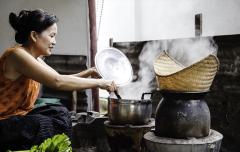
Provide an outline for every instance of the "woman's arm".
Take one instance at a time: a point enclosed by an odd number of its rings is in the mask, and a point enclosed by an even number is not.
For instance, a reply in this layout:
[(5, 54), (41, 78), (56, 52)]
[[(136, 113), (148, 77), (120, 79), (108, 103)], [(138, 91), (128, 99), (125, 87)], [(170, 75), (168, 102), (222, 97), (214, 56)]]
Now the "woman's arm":
[(99, 78), (100, 77), (95, 67), (92, 67), (88, 69), (83, 71), (76, 74), (72, 74), (73, 76), (86, 78), (90, 76)]
[[(70, 74), (73, 76), (86, 78), (90, 76), (97, 77), (99, 78), (99, 76), (95, 67), (90, 68), (88, 69), (75, 74)], [(47, 64), (46, 64), (39, 56), (38, 61), (50, 69), (54, 71), (56, 71), (54, 69)]]
[(35, 58), (25, 51), (21, 49), (17, 49), (17, 50), (11, 52), (8, 57), (12, 65), (17, 72), (26, 76), (45, 85), (55, 89), (62, 90), (78, 90), (92, 88), (101, 87), (99, 88), (105, 89), (109, 91), (113, 91), (116, 90), (116, 86), (114, 82), (101, 79), (96, 79), (82, 78), (70, 75), (62, 75), (53, 70), (50, 69), (44, 65), (38, 62)]
[(37, 60), (46, 67), (51, 70), (57, 73), (59, 73), (57, 71), (50, 66), (44, 62), (44, 60), (40, 57), (38, 57)]

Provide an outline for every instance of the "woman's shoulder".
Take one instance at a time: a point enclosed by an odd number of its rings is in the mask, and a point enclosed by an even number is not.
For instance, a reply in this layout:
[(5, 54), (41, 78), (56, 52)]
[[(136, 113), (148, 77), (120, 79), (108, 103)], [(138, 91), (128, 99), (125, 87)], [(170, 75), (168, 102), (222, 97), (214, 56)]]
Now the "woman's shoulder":
[(9, 51), (14, 51), (12, 52), (19, 51), (25, 51), (23, 47), (20, 45), (17, 45), (10, 47), (6, 50)]
[(2, 62), (6, 60), (10, 54), (13, 54), (18, 50), (20, 49), (16, 47), (10, 47), (6, 49), (5, 50), (1, 56), (0, 61)]
[(7, 48), (3, 54), (2, 56), (6, 56), (10, 54), (14, 54), (24, 51), (24, 49), (22, 47), (18, 46), (13, 46), (8, 48)]
[(12, 48), (8, 48), (4, 54), (2, 60), (5, 64), (10, 66), (13, 67), (17, 68), (23, 63), (30, 63), (30, 64), (36, 61), (34, 59), (28, 52), (27, 54), (27, 51), (20, 47), (10, 47)]
[(14, 59), (15, 58), (23, 58), (27, 57), (27, 59), (30, 55), (31, 56), (25, 49), (24, 51), (24, 48), (16, 46), (8, 48), (4, 54), (6, 55), (4, 56), (11, 56), (9, 57)]

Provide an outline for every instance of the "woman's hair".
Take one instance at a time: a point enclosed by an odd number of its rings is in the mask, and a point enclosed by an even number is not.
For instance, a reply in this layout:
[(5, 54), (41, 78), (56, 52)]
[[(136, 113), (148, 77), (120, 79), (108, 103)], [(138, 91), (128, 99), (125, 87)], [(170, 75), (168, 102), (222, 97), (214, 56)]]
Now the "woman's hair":
[(35, 31), (39, 33), (40, 33), (45, 30), (52, 25), (57, 22), (58, 22), (58, 18), (55, 15), (49, 14), (46, 12), (40, 9), (37, 9), (32, 11), (30, 10), (24, 10), (20, 11), (19, 15), (14, 14), (16, 13), (11, 12), (9, 16), (9, 22), (10, 24), (16, 32), (15, 34), (15, 38), (16, 42), (20, 44), (26, 44), (24, 43), (28, 42), (28, 37), (31, 31)]

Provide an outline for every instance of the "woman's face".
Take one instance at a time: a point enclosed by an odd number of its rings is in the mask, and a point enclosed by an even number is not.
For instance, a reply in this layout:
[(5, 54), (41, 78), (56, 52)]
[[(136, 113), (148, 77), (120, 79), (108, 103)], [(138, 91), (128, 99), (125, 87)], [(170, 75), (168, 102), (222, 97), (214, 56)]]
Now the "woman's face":
[(44, 56), (48, 56), (51, 55), (52, 50), (54, 47), (56, 43), (56, 39), (54, 38), (56, 38), (57, 30), (57, 25), (55, 22), (53, 25), (49, 27), (38, 35), (38, 38), (36, 40), (35, 46), (37, 49), (39, 54)]

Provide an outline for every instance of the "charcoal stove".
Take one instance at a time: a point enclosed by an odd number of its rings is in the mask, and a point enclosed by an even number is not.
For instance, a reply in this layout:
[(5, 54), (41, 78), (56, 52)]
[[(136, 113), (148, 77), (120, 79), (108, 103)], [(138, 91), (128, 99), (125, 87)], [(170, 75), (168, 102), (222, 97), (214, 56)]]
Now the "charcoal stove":
[(108, 120), (108, 117), (102, 115), (101, 116), (99, 112), (91, 111), (87, 112), (75, 113), (72, 116), (73, 128), (72, 142), (73, 150), (76, 152), (92, 152), (90, 151), (99, 152), (108, 152), (110, 148), (109, 147), (107, 142), (106, 133), (104, 127), (104, 121)]
[(107, 135), (108, 141), (111, 151), (112, 152), (140, 152), (144, 150), (143, 144), (142, 143), (143, 135), (149, 131), (154, 128), (155, 122), (153, 118), (151, 118), (149, 122), (147, 124), (141, 125), (132, 125), (128, 124), (124, 125), (117, 125), (113, 124), (109, 121), (105, 121), (104, 124)]

